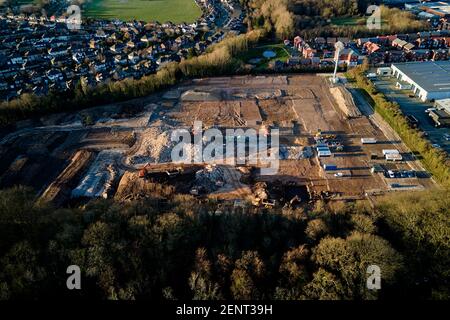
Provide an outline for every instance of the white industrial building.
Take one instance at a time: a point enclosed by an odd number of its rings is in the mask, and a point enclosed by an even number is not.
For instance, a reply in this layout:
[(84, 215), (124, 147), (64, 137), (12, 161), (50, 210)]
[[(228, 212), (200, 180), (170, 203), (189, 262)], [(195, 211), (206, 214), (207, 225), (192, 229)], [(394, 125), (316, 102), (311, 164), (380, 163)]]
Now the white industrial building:
[(450, 114), (450, 97), (449, 99), (445, 99), (437, 100), (435, 102), (435, 108), (437, 109), (444, 110), (448, 113)]
[(412, 62), (391, 64), (392, 75), (402, 82), (405, 82), (411, 85), (411, 89), (417, 97), (419, 97), (422, 101), (443, 99), (450, 98), (450, 61), (426, 61), (422, 62)]

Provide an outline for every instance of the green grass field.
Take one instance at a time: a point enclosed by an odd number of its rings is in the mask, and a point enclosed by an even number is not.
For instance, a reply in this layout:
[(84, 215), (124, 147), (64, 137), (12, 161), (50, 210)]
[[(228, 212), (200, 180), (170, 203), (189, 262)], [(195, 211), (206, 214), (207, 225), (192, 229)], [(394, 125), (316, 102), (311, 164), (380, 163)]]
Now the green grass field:
[(184, 22), (190, 23), (195, 21), (201, 14), (201, 10), (193, 0), (88, 0), (84, 6), (84, 10), (82, 14), (85, 17), (103, 18), (107, 19), (136, 20), (165, 22), (170, 21), (175, 23)]
[(342, 17), (332, 18), (331, 20), (331, 24), (337, 26), (355, 26), (360, 25), (365, 23), (365, 19), (357, 16), (355, 17)]

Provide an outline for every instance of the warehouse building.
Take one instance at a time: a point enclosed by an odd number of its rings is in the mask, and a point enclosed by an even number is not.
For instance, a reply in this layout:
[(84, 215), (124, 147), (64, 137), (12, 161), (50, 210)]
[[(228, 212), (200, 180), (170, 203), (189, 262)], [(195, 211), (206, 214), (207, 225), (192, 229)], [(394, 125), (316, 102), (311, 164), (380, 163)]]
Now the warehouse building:
[(450, 114), (450, 97), (449, 99), (445, 99), (437, 100), (435, 102), (435, 108), (438, 109), (445, 110), (446, 112)]
[(411, 85), (411, 89), (417, 97), (419, 97), (422, 101), (426, 101), (450, 98), (450, 61), (426, 61), (424, 62), (413, 62), (393, 64), (391, 65), (392, 75), (400, 81), (405, 82)]

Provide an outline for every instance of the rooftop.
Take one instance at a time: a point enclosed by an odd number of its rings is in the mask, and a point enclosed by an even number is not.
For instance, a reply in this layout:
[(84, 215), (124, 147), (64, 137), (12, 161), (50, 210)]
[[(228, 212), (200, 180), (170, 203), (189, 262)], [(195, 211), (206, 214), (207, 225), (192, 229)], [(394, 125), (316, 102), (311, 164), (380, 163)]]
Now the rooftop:
[(437, 100), (435, 101), (436, 105), (444, 109), (449, 113), (450, 113), (450, 98), (446, 99)]
[(450, 61), (426, 61), (422, 62), (393, 63), (393, 65), (415, 82), (420, 87), (429, 92), (450, 91)]

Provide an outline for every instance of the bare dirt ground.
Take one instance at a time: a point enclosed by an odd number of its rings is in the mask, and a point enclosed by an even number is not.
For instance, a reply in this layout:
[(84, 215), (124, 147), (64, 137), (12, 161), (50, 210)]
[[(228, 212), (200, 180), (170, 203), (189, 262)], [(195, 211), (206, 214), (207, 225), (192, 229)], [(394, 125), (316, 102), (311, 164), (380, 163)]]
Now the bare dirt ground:
[(64, 200), (71, 196), (70, 194), (76, 183), (80, 177), (80, 173), (86, 168), (93, 159), (93, 153), (85, 150), (80, 150), (75, 153), (71, 160), (69, 164), (53, 182), (49, 186), (43, 193), (40, 200), (46, 202), (51, 202), (55, 205), (58, 206), (63, 204)]
[[(319, 128), (325, 134), (334, 134), (344, 147), (343, 151), (333, 150), (332, 157), (318, 158), (315, 152), (297, 159), (280, 160), (278, 173), (274, 175), (261, 175), (257, 169), (246, 173), (234, 166), (219, 165), (215, 177), (220, 179), (213, 191), (207, 188), (207, 196), (227, 200), (251, 198), (254, 183), (263, 182), (271, 186), (296, 185), (306, 187), (314, 199), (325, 193), (329, 199), (363, 199), (367, 193), (392, 191), (392, 183), (400, 184), (410, 189), (433, 188), (434, 184), (424, 171), (419, 178), (390, 179), (378, 174), (373, 174), (369, 171), (374, 164), (380, 164), (389, 169), (423, 170), (408, 154), (406, 147), (388, 130), (377, 125), (370, 116), (360, 116), (355, 111), (350, 119), (343, 105), (346, 96), (336, 99), (330, 91), (326, 78), (313, 75), (274, 76), (243, 76), (196, 79), (143, 99), (85, 110), (79, 113), (54, 116), (42, 120), (37, 124), (23, 124), (15, 131), (4, 135), (0, 140), (0, 187), (6, 187), (18, 184), (31, 185), (36, 191), (37, 195), (59, 204), (80, 193), (85, 197), (113, 197), (117, 199), (134, 199), (155, 192), (155, 181), (167, 187), (166, 194), (171, 187), (175, 192), (188, 193), (200, 183), (196, 177), (197, 172), (206, 168), (204, 163), (183, 165), (185, 174), (169, 179), (154, 172), (167, 170), (177, 165), (171, 163), (171, 150), (174, 144), (170, 139), (171, 130), (181, 128), (192, 129), (193, 121), (202, 121), (204, 127), (231, 128), (263, 128), (280, 129), (280, 142), (289, 150), (314, 150), (314, 138)], [(406, 161), (398, 163), (387, 163), (383, 160), (370, 160), (373, 152), (380, 156), (383, 149), (400, 149)], [(361, 145), (362, 137), (372, 137), (380, 141), (374, 145)], [(151, 179), (138, 178), (138, 174), (147, 164)], [(337, 171), (324, 171), (323, 164), (335, 164)], [(85, 124), (86, 114), (92, 118), (93, 123)]]

